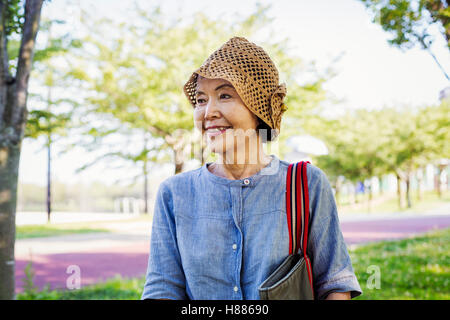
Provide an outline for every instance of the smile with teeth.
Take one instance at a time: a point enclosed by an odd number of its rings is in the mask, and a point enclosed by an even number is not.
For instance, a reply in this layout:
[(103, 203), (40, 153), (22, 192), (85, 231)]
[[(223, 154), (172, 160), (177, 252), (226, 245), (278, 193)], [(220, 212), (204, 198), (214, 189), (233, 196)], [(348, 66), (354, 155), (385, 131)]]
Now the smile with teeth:
[(231, 127), (216, 127), (214, 128), (210, 128), (206, 130), (207, 135), (211, 137), (212, 136), (217, 136), (223, 134), (227, 130), (233, 128)]

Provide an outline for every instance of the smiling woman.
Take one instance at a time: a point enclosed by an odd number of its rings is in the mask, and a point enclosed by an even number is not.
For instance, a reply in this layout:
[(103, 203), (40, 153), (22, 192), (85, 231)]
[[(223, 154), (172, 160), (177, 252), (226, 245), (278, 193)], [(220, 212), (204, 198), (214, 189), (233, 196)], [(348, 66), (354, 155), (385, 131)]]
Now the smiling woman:
[(279, 83), (279, 77), (277, 69), (272, 60), (262, 48), (241, 37), (234, 37), (211, 55), (199, 69), (194, 72), (184, 87), (184, 91), (194, 108), (194, 120), (197, 128), (207, 135), (209, 149), (218, 155), (218, 161), (212, 164), (210, 171), (222, 176), (232, 179), (239, 179), (245, 175), (249, 176), (257, 172), (270, 163), (270, 158), (264, 154), (262, 143), (274, 140), (279, 134), (282, 115), (287, 109), (283, 102), (286, 92), (286, 86)]
[[(142, 299), (260, 299), (260, 287), (290, 254), (290, 238), (287, 227), (286, 184), (290, 164), (264, 152), (262, 144), (278, 137), (282, 115), (286, 110), (283, 100), (286, 94), (286, 86), (279, 83), (278, 71), (271, 59), (262, 48), (241, 37), (234, 37), (217, 50), (192, 75), (184, 87), (184, 92), (192, 105), (195, 127), (206, 137), (208, 146), (218, 157), (218, 161), (204, 164), (201, 168), (182, 173), (169, 178), (160, 185), (157, 196), (153, 221), (148, 269)], [(305, 185), (309, 193), (310, 219), (305, 222), (310, 238), (305, 250), (311, 259), (313, 281), (309, 288), (317, 299), (345, 299), (359, 295), (361, 290), (352, 268), (351, 262), (340, 230), (335, 203), (331, 187), (324, 173), (317, 167), (305, 164)]]

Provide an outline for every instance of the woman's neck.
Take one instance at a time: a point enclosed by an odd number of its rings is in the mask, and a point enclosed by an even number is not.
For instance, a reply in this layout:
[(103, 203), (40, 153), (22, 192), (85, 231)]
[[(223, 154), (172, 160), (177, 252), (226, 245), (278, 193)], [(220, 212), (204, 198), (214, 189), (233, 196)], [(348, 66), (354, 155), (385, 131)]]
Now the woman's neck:
[(232, 180), (237, 180), (246, 178), (251, 176), (257, 173), (265, 167), (271, 163), (272, 157), (267, 155), (262, 151), (258, 154), (253, 156), (249, 156), (247, 152), (246, 157), (231, 157), (225, 154), (219, 154), (219, 160), (209, 165), (208, 170), (212, 173), (218, 176), (226, 178)]

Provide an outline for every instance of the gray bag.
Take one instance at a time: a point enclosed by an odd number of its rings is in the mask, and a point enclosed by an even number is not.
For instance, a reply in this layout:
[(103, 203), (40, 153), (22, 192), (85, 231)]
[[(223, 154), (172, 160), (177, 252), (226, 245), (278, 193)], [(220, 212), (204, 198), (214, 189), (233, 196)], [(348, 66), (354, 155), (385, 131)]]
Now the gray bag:
[[(295, 164), (290, 164), (288, 168), (286, 186), (286, 201), (287, 221), (289, 232), (289, 255), (273, 273), (260, 285), (258, 289), (261, 300), (313, 300), (314, 296), (313, 281), (311, 263), (306, 251), (308, 239), (309, 209), (309, 201), (307, 179), (306, 168), (308, 161), (302, 161)], [(297, 252), (302, 251), (302, 255)]]

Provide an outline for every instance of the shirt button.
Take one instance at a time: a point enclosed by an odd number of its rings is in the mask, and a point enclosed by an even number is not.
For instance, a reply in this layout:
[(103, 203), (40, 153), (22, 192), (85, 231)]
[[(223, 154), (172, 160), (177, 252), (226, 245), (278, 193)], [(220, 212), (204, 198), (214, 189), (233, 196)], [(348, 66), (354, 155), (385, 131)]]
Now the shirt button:
[(234, 292), (237, 292), (238, 291), (238, 287), (236, 285), (234, 288)]
[(233, 250), (236, 250), (237, 248), (237, 244), (233, 244), (232, 246)]
[(245, 185), (248, 185), (250, 183), (249, 179), (245, 179), (244, 182)]

